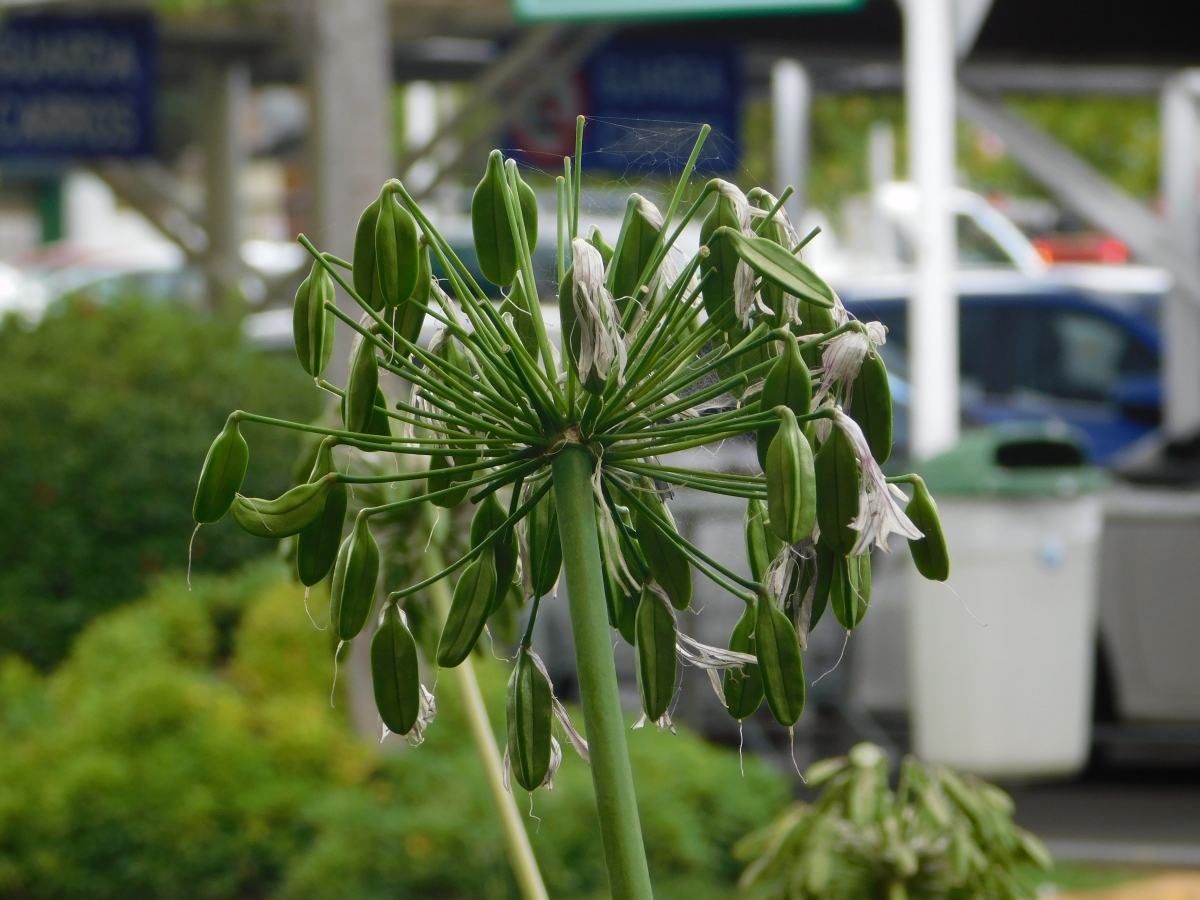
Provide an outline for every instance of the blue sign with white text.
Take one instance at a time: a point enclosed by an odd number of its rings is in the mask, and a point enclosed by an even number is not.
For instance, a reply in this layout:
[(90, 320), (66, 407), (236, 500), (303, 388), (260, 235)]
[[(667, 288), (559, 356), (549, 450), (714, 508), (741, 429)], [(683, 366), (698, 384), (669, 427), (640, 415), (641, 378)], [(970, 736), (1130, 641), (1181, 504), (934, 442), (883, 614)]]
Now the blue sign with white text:
[(739, 166), (739, 116), (743, 84), (741, 55), (735, 46), (721, 44), (617, 42), (599, 50), (584, 67), (589, 119), (584, 141), (589, 165), (617, 172), (678, 171), (686, 162), (703, 123), (713, 128), (698, 160), (697, 171), (705, 174), (730, 172)]
[(154, 136), (155, 34), (152, 18), (141, 16), (105, 17), (30, 16), (9, 18), (0, 32), (0, 155), (8, 157), (139, 156), (152, 153)]

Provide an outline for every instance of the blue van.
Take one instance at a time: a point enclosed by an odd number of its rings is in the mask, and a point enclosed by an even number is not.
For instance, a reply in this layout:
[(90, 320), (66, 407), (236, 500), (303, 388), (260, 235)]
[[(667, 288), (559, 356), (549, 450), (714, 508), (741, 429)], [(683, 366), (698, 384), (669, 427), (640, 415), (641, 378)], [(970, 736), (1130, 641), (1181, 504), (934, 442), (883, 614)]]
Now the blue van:
[[(960, 358), (962, 418), (965, 425), (1056, 417), (1078, 427), (1089, 438), (1089, 460), (1102, 464), (1110, 462), (1114, 455), (1158, 426), (1161, 417), (1160, 340), (1154, 318), (1118, 309), (1084, 293), (1051, 291), (1046, 293), (988, 294), (967, 295), (960, 298)], [(905, 453), (907, 441), (906, 301), (902, 299), (846, 300), (846, 307), (861, 320), (879, 320), (890, 329), (882, 352), (892, 377), (898, 451)]]

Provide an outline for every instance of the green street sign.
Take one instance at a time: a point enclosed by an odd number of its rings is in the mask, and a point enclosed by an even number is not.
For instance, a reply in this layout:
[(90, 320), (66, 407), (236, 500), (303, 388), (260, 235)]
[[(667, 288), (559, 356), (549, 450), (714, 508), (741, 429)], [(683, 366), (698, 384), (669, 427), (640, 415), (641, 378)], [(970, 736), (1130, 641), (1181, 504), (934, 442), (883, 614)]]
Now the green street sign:
[(866, 0), (512, 0), (514, 14), (519, 20), (527, 22), (595, 20), (683, 19), (709, 17), (726, 17), (756, 15), (782, 15), (813, 12), (850, 12), (860, 8)]

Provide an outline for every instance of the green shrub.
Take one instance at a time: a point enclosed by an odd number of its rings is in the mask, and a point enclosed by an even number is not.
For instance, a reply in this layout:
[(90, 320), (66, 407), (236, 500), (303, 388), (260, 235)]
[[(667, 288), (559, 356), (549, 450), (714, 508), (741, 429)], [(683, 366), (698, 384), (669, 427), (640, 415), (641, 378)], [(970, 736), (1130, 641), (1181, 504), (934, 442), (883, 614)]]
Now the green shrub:
[[(517, 900), (502, 837), (460, 709), (453, 677), (439, 680), (439, 711), (423, 746), (385, 754), (351, 736), (341, 710), (329, 708), (333, 645), (305, 616), (302, 594), (275, 561), (253, 567), (236, 577), (198, 577), (190, 594), (178, 574), (163, 579), (147, 599), (101, 617), (81, 634), (67, 660), (47, 677), (12, 656), (0, 665), (0, 896), (119, 898), (416, 898)], [(729, 848), (743, 833), (768, 821), (788, 800), (787, 780), (748, 758), (743, 780), (735, 752), (710, 747), (682, 729), (679, 735), (635, 731), (630, 741), (656, 897), (695, 900), (733, 896), (738, 869)], [(528, 827), (552, 897), (604, 897), (606, 885), (589, 771), (569, 748), (553, 792), (540, 792)], [(490, 659), (477, 665), (493, 723), (501, 724), (507, 666)], [(327, 615), (316, 590), (310, 604), (318, 623)]]
[[(17, 652), (41, 668), (62, 658), (74, 633), (95, 615), (140, 594), (153, 572), (186, 565), (192, 497), (205, 450), (230, 410), (240, 407), (301, 420), (317, 414), (316, 392), (290, 357), (266, 355), (246, 345), (235, 322), (212, 321), (184, 307), (124, 300), (101, 306), (80, 299), (57, 306), (31, 331), (13, 316), (0, 323), (0, 577), (0, 653)], [(270, 497), (286, 488), (278, 473), (288, 471), (298, 445), (280, 430), (249, 427), (252, 455), (247, 490)], [(201, 530), (195, 541), (195, 562), (199, 569), (227, 570), (270, 547), (225, 523)]]

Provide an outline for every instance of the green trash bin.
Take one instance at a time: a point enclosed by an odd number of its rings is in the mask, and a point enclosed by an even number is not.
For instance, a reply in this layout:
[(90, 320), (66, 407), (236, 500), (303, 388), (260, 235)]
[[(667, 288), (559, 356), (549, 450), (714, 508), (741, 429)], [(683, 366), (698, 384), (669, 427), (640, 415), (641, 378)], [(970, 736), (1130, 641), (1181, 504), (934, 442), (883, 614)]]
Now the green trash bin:
[(1097, 550), (1102, 528), (1101, 491), (1107, 482), (1104, 471), (1086, 464), (1081, 442), (1063, 422), (1009, 424), (967, 432), (957, 447), (919, 468), (938, 504), (951, 558), (950, 589), (911, 574), (909, 636), (913, 746), (920, 757), (997, 779), (1069, 775), (1084, 767), (1089, 751), (1095, 627)]

